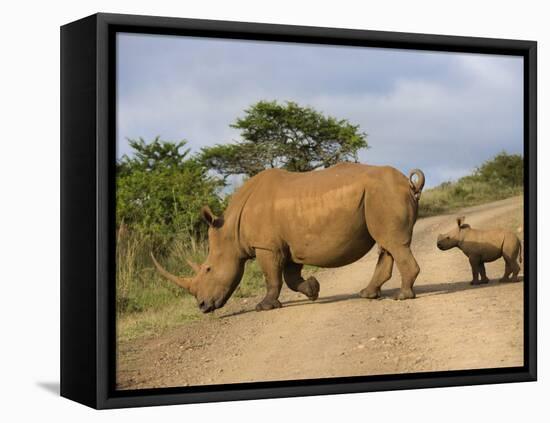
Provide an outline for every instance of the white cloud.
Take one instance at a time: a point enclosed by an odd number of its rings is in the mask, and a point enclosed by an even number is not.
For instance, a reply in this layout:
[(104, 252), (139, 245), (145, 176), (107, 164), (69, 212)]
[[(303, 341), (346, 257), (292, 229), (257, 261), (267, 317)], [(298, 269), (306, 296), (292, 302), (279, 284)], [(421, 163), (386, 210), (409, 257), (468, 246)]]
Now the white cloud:
[[(522, 150), (522, 63), (520, 58), (498, 56), (312, 46), (261, 43), (206, 41), (189, 43), (187, 39), (145, 39), (133, 37), (121, 45), (118, 115), (119, 153), (128, 152), (123, 138), (143, 136), (146, 140), (158, 135), (169, 140), (187, 139), (195, 152), (202, 146), (231, 141), (239, 134), (228, 126), (250, 105), (262, 99), (293, 100), (360, 125), (368, 134), (372, 148), (360, 155), (368, 163), (393, 165), (406, 172), (412, 167), (422, 167), (430, 185), (465, 174), (484, 160), (504, 149), (515, 153)], [(152, 58), (143, 52), (153, 48)]]

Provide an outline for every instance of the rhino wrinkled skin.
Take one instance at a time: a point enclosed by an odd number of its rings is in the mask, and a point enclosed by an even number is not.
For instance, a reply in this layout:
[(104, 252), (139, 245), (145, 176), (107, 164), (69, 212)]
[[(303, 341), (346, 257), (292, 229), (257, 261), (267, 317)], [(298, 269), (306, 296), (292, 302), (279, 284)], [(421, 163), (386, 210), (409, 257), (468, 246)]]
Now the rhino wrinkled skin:
[(255, 257), (265, 276), (267, 293), (255, 309), (266, 310), (282, 307), (278, 299), (283, 281), (293, 290), (302, 293), (313, 301), (319, 296), (319, 284), (315, 277), (303, 278), (301, 272), (304, 264), (327, 268), (345, 266), (364, 256), (377, 242), (380, 248), (378, 261), (370, 283), (359, 294), (366, 299), (380, 297), (380, 287), (391, 277), (394, 260), (401, 275), (402, 283), (398, 299), (414, 298), (413, 284), (419, 272), (419, 267), (410, 249), (413, 228), (417, 217), (418, 203), (425, 179), (421, 170), (412, 170), (408, 178), (396, 169), (386, 166), (372, 166), (354, 163), (343, 163), (323, 170), (299, 173), (276, 169), (268, 169), (251, 178), (233, 195), (227, 208), (222, 216), (215, 216), (206, 205), (202, 210), (202, 216), (209, 226), (208, 234), (209, 252), (207, 259), (201, 266), (191, 263), (197, 274), (192, 278), (178, 277), (168, 272), (152, 257), (154, 264), (163, 276), (186, 289), (195, 296), (202, 312), (210, 312), (224, 305), (240, 282), (246, 261)]
[[(440, 250), (447, 250), (456, 247), (460, 249), (468, 257), (472, 270), (472, 285), (490, 282), (486, 275), (484, 263), (491, 262), (503, 257), (505, 264), (505, 270), (500, 282), (513, 281), (518, 281), (518, 275), (520, 268), (518, 261), (522, 262), (521, 251), (521, 244), (517, 236), (512, 232), (498, 229), (488, 230), (477, 230), (464, 223), (465, 217), (459, 217), (455, 228), (447, 233), (439, 235), (437, 239), (437, 245)], [(481, 280), (478, 278), (481, 274)]]

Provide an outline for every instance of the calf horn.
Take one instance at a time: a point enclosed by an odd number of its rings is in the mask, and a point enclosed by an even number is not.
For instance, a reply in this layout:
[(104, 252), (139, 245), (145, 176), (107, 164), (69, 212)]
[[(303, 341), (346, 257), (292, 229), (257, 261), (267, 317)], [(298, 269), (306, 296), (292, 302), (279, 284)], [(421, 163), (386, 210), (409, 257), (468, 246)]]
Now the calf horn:
[(153, 262), (159, 273), (167, 279), (173, 282), (179, 286), (188, 290), (191, 291), (192, 286), (194, 281), (190, 278), (179, 277), (174, 275), (170, 273), (159, 264), (155, 258), (152, 252), (150, 253)]

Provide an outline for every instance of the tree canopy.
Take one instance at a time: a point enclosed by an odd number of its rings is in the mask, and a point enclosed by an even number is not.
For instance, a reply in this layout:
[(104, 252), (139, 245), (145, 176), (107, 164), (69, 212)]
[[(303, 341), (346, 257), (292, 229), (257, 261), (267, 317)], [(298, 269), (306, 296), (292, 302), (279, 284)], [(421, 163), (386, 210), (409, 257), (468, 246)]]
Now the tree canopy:
[(136, 140), (132, 139), (128, 139), (128, 143), (134, 154), (133, 158), (125, 154), (117, 163), (117, 170), (119, 174), (124, 174), (131, 171), (153, 171), (163, 169), (174, 169), (186, 167), (191, 162), (187, 162), (190, 149), (185, 149), (181, 151), (185, 146), (187, 142), (184, 140), (177, 142), (171, 142), (163, 141), (157, 136), (149, 144), (141, 137)]
[(365, 133), (360, 131), (359, 125), (353, 125), (347, 120), (324, 115), (310, 107), (303, 107), (294, 102), (280, 104), (275, 101), (260, 101), (245, 110), (245, 116), (237, 120), (230, 126), (241, 131), (242, 140), (232, 144), (219, 144), (212, 147), (203, 147), (200, 158), (205, 166), (216, 171), (225, 177), (236, 174), (252, 176), (264, 169), (277, 167), (300, 172), (327, 167), (342, 161), (358, 161), (358, 150), (368, 147)]

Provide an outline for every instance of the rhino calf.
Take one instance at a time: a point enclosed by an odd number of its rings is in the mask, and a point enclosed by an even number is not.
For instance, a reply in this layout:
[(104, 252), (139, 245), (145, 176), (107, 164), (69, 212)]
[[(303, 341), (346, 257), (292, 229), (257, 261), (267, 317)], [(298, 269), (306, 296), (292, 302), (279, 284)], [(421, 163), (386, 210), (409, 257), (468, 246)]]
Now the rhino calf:
[(465, 217), (459, 217), (457, 220), (457, 226), (452, 230), (444, 234), (440, 234), (437, 239), (437, 247), (441, 250), (446, 250), (457, 247), (468, 257), (472, 270), (472, 285), (488, 283), (489, 279), (487, 278), (484, 263), (491, 262), (503, 257), (505, 261), (505, 270), (500, 282), (513, 281), (518, 281), (518, 274), (521, 266), (517, 263), (522, 261), (521, 250), (521, 245), (517, 236), (512, 232), (498, 229), (490, 230), (477, 230), (464, 223)]

